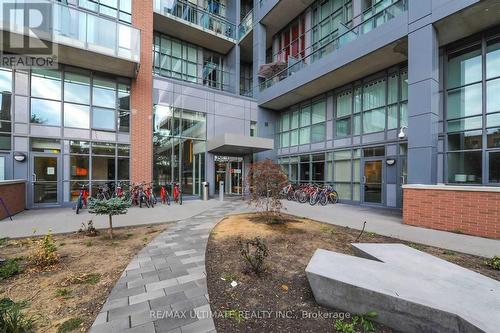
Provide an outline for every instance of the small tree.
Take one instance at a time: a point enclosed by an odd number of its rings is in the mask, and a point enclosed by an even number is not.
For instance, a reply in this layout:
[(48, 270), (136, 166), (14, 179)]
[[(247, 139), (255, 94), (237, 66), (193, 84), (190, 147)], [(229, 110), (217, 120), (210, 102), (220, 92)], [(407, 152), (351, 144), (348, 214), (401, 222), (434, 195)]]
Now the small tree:
[(271, 160), (267, 158), (266, 160), (254, 163), (250, 168), (247, 177), (247, 182), (250, 186), (248, 199), (250, 204), (263, 211), (264, 216), (268, 223), (272, 221), (276, 214), (280, 212), (282, 205), (280, 193), (287, 183), (287, 177), (283, 172), (280, 166)]
[(121, 198), (116, 197), (108, 200), (105, 199), (103, 200), (92, 198), (90, 198), (88, 204), (89, 208), (89, 212), (96, 215), (107, 215), (109, 218), (109, 228), (108, 230), (110, 238), (113, 239), (113, 230), (112, 217), (116, 215), (121, 215), (126, 214), (130, 206), (130, 202), (125, 200)]

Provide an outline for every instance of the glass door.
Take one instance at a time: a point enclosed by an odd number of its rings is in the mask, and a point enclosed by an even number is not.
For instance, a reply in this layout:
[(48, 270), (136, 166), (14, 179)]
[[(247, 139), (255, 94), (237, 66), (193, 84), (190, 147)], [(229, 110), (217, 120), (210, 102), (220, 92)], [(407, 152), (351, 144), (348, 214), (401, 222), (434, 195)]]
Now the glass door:
[(363, 173), (364, 189), (363, 199), (364, 203), (375, 204), (383, 204), (383, 160), (365, 160), (364, 163)]
[(50, 205), (59, 205), (59, 157), (52, 155), (36, 155), (32, 157), (32, 204), (36, 207)]

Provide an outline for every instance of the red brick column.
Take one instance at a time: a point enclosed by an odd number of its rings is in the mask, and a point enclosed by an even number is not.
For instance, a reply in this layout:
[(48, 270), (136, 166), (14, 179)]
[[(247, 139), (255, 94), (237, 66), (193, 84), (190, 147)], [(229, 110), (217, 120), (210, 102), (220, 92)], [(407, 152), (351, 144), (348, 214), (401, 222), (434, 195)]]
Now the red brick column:
[(153, 32), (153, 1), (133, 0), (132, 21), (133, 26), (141, 30), (141, 47), (140, 68), (136, 79), (132, 81), (131, 90), (131, 157), (131, 182), (152, 181), (152, 158), (153, 154), (152, 147), (152, 91), (153, 87), (152, 78), (152, 54)]
[[(0, 182), (0, 197), (3, 201), (9, 211), (12, 215), (16, 214), (24, 210), (26, 207), (25, 192), (26, 194), (26, 182), (22, 180), (20, 181), (14, 180), (12, 181), (4, 181)], [(0, 221), (8, 216), (6, 211), (4, 207), (0, 203)]]
[(482, 187), (469, 188), (462, 186), (454, 188), (453, 186), (414, 186), (410, 185), (404, 187), (403, 214), (403, 223), (408, 225), (461, 233), (489, 238), (500, 239), (500, 189)]

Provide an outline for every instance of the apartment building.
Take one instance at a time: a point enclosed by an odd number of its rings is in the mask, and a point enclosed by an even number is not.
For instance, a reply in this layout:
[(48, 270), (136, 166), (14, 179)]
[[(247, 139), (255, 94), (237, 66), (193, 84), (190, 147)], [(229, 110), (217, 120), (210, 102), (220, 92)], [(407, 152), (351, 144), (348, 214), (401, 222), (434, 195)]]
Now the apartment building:
[(209, 181), (211, 195), (219, 191), (217, 184), (223, 179), (225, 193), (242, 194), (245, 171), (251, 161), (269, 157), (278, 161), (292, 182), (333, 184), (344, 203), (402, 208), (404, 185), (434, 186), (441, 184), (459, 197), (464, 186), (484, 194), (495, 190), (500, 182), (500, 39), (500, 2), (490, 0), (150, 0), (71, 0), (52, 3), (54, 23), (52, 42), (58, 45), (59, 69), (0, 70), (2, 90), (1, 176), (6, 179), (26, 179), (28, 208), (70, 204), (83, 182), (96, 191), (101, 183), (153, 181), (157, 184), (180, 182), (187, 195), (200, 195), (201, 182)]

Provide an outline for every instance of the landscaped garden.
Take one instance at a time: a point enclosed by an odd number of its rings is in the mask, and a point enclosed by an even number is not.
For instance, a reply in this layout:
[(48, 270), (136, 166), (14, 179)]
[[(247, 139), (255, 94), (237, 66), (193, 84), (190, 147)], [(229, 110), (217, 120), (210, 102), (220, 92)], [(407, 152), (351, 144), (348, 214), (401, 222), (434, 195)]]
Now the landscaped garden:
[[(31, 326), (35, 332), (57, 332), (86, 331), (90, 327), (114, 285), (134, 255), (162, 231), (166, 229), (166, 225), (160, 225), (122, 228), (115, 230), (112, 240), (105, 231), (97, 231), (86, 224), (79, 233), (18, 239), (2, 239), (0, 243), (0, 257), (7, 259), (6, 263), (0, 266), (0, 326), (6, 325), (8, 332), (26, 332), (21, 326), (18, 331), (13, 329), (9, 330), (8, 325)], [(8, 320), (13, 323), (2, 322), (20, 311), (24, 314), (24, 320)]]
[[(316, 303), (305, 274), (305, 269), (315, 250), (319, 248), (347, 254), (355, 255), (350, 245), (355, 242), (376, 243), (402, 243), (500, 281), (500, 271), (488, 266), (484, 258), (418, 244), (410, 243), (372, 233), (363, 233), (358, 240), (360, 231), (285, 215), (272, 223), (267, 223), (262, 215), (257, 213), (232, 216), (220, 222), (211, 233), (208, 244), (206, 262), (209, 295), (212, 311), (225, 313), (227, 316), (215, 316), (216, 329), (220, 332), (362, 332), (361, 317), (356, 320), (361, 324), (355, 325), (355, 331), (350, 331), (347, 327), (352, 321), (354, 314), (349, 318), (341, 311), (325, 308)], [(259, 239), (267, 248), (267, 256), (263, 256), (264, 268), (257, 275), (249, 264), (243, 257), (241, 251), (246, 245), (247, 241), (255, 241), (255, 237)], [(389, 328), (374, 324), (375, 332), (392, 332)], [(238, 284), (234, 287), (230, 285), (233, 279)]]

